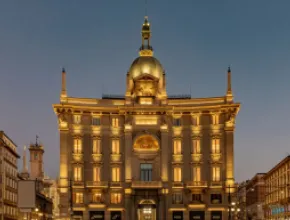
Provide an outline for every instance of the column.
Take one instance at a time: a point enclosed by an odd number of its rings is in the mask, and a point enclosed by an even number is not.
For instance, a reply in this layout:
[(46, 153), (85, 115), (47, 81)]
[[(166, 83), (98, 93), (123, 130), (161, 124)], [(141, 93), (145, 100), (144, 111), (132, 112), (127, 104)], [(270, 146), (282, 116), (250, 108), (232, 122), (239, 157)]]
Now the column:
[(161, 128), (161, 163), (161, 178), (163, 182), (168, 182), (168, 155), (169, 157), (168, 148), (168, 126), (166, 125), (162, 125)]
[(131, 156), (132, 150), (132, 126), (127, 124), (125, 126), (125, 159), (124, 157), (125, 163), (125, 180), (126, 182), (130, 181), (131, 183), (132, 179), (132, 173), (131, 160), (132, 154)]

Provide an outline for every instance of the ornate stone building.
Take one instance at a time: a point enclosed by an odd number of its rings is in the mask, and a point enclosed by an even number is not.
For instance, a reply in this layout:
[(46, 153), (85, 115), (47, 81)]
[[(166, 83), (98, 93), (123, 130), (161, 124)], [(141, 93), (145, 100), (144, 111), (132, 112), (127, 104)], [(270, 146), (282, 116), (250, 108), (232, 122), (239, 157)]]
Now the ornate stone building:
[(10, 220), (17, 219), (18, 214), (17, 203), (17, 196), (18, 192), (17, 181), (17, 162), (20, 157), (17, 152), (17, 146), (7, 135), (4, 131), (0, 131), (0, 177), (0, 218), (3, 220)]
[(240, 107), (240, 103), (234, 103), (231, 85), (231, 72), (229, 68), (227, 75), (227, 90), (225, 96), (208, 98), (193, 98), (185, 96), (168, 96), (166, 89), (166, 74), (161, 64), (153, 55), (153, 50), (150, 43), (151, 34), (150, 25), (146, 17), (142, 27), (142, 43), (138, 57), (134, 60), (126, 76), (127, 87), (125, 96), (104, 96), (100, 99), (68, 97), (66, 87), (66, 71), (62, 70), (62, 88), (59, 105), (54, 103), (53, 107), (58, 119), (60, 139), (60, 178), (59, 182), (60, 202), (60, 213), (63, 218), (68, 218), (72, 215), (81, 219), (124, 219), (128, 220), (143, 219), (149, 220), (162, 219), (227, 219), (228, 202), (227, 197), (228, 189), (234, 185), (234, 141), (235, 119)]

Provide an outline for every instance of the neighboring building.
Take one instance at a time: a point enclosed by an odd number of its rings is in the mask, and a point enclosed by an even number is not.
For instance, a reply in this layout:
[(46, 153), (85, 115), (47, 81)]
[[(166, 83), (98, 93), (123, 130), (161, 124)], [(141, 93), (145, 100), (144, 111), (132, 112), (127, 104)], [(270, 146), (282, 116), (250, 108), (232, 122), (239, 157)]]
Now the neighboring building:
[[(68, 219), (71, 213), (81, 219), (122, 219), (131, 220), (144, 219), (148, 220), (163, 219), (227, 219), (228, 204), (226, 187), (232, 190), (235, 186), (234, 173), (234, 141), (235, 119), (240, 107), (240, 103), (234, 103), (231, 85), (231, 70), (227, 72), (228, 85), (226, 95), (218, 97), (206, 98), (192, 98), (188, 96), (168, 96), (166, 88), (166, 75), (160, 62), (153, 56), (153, 52), (150, 42), (151, 33), (149, 21), (146, 17), (142, 29), (142, 43), (138, 58), (134, 60), (126, 76), (127, 88), (125, 96), (104, 95), (101, 99), (68, 97), (66, 90), (66, 71), (62, 71), (62, 89), (59, 104), (52, 105), (58, 117), (60, 137), (60, 178), (59, 182), (60, 198), (60, 213), (63, 219)], [(70, 199), (71, 192), (73, 201), (71, 208)]]
[(265, 174), (263, 173), (257, 173), (252, 179), (247, 182), (246, 189), (246, 202), (247, 214), (247, 218), (251, 220), (260, 220), (264, 219), (263, 205), (265, 198), (265, 185), (264, 180), (263, 178)]
[(8, 220), (13, 219), (17, 219), (18, 215), (17, 202), (17, 176), (18, 172), (17, 161), (20, 157), (17, 153), (17, 147), (15, 143), (2, 131), (0, 131), (0, 170), (1, 168), (0, 175), (0, 219)]
[(21, 220), (25, 219), (30, 220), (34, 219), (35, 220), (52, 220), (52, 213), (53, 205), (52, 200), (44, 195), (42, 191), (42, 182), (38, 180), (31, 180), (23, 179), (19, 174), (18, 188), (18, 192), (19, 196), (18, 200), (19, 214), (18, 219)]
[(247, 216), (246, 201), (246, 186), (248, 182), (249, 181), (246, 181), (239, 184), (237, 192), (237, 199), (238, 207), (240, 211), (238, 213), (238, 219), (243, 220), (247, 220)]
[(47, 197), (51, 199), (53, 203), (53, 219), (58, 219), (59, 217), (59, 197), (58, 188), (58, 184), (57, 180), (50, 179), (49, 177), (45, 177), (43, 181), (47, 183), (51, 186), (44, 189), (44, 193)]
[(50, 188), (53, 183), (47, 179), (44, 178), (43, 165), (43, 158), (44, 150), (43, 146), (36, 141), (36, 144), (31, 144), (29, 148), (30, 158), (30, 174), (27, 168), (26, 159), (26, 147), (24, 147), (23, 158), (23, 171), (19, 174), (18, 187), (18, 201), (19, 215), (19, 219), (39, 219), (48, 220), (52, 219), (53, 215), (52, 211), (53, 209), (53, 200), (46, 193), (50, 191)]
[(266, 197), (265, 195), (264, 213), (265, 219), (290, 219), (290, 156), (288, 156), (285, 158), (275, 166), (264, 176), (265, 183)]

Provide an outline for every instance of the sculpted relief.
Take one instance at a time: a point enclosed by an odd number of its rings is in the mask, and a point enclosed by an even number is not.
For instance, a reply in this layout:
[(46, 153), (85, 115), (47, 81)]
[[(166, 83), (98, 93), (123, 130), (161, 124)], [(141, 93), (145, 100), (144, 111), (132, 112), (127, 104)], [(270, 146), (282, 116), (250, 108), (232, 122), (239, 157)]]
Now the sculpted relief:
[(134, 143), (134, 150), (149, 151), (157, 151), (159, 149), (159, 145), (157, 140), (153, 136), (149, 135), (143, 135), (138, 137), (137, 137)]

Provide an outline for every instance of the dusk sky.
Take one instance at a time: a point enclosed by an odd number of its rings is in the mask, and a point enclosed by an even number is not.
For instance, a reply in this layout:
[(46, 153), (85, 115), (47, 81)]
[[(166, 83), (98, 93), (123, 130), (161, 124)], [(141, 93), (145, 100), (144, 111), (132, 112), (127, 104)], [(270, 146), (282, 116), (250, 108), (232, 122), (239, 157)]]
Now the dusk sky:
[[(152, 44), (155, 50), (155, 55), (166, 69), (168, 94), (186, 94), (191, 92), (192, 97), (224, 96), (226, 89), (226, 71), (229, 64), (232, 69), (232, 86), (236, 101), (241, 103), (241, 109), (237, 118), (235, 138), (235, 173), (237, 181), (249, 179), (257, 172), (266, 172), (290, 152), (290, 38), (290, 0), (245, 0), (241, 1), (225, 0), (217, 1), (177, 0), (148, 0), (148, 14), (152, 29)], [(22, 155), (23, 146), (35, 141), (36, 133), (45, 148), (45, 172), (52, 177), (57, 177), (59, 168), (59, 141), (57, 119), (52, 108), (52, 103), (58, 103), (61, 85), (61, 66), (67, 69), (67, 87), (69, 96), (101, 98), (102, 93), (125, 94), (125, 76), (132, 62), (138, 55), (138, 49), (141, 43), (140, 33), (145, 13), (145, 0), (88, 0), (84, 1), (74, 0), (25, 1), (1, 0), (0, 7), (0, 99), (1, 103), (0, 126), (18, 146), (18, 152)]]

